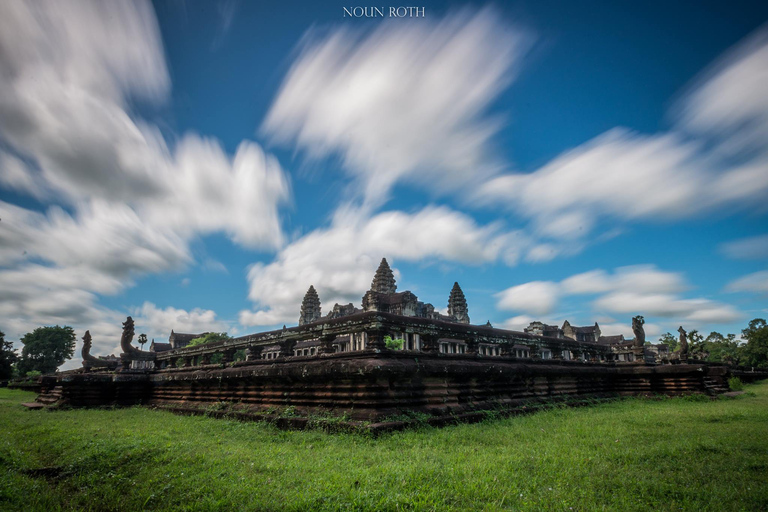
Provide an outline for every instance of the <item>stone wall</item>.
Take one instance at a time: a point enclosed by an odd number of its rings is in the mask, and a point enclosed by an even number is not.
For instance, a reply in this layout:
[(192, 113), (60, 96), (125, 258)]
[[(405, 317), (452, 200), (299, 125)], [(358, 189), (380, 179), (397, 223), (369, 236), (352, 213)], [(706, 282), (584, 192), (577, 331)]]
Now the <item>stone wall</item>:
[(728, 369), (723, 366), (693, 364), (663, 365), (586, 363), (581, 361), (534, 361), (506, 357), (484, 358), (476, 355), (362, 351), (354, 353), (329, 354), (321, 358), (292, 357), (270, 361), (261, 360), (144, 372), (68, 372), (60, 375), (57, 384), (61, 389), (62, 402), (73, 406), (128, 405), (140, 403), (172, 408), (205, 408), (221, 402), (237, 404), (239, 411), (258, 413), (289, 408), (302, 416), (326, 412), (343, 413), (355, 420), (377, 421), (407, 412), (425, 413), (435, 417), (461, 415), (480, 410), (511, 408), (542, 400), (660, 394), (714, 393), (727, 388)]

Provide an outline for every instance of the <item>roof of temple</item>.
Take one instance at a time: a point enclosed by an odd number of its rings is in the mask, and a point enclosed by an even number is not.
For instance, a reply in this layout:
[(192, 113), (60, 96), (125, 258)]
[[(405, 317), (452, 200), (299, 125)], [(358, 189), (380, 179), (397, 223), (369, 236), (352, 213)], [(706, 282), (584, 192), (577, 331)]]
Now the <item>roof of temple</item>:
[(582, 333), (594, 333), (598, 327), (595, 325), (591, 326), (577, 327), (571, 327), (573, 328), (575, 332)]
[(625, 341), (624, 337), (621, 333), (620, 335), (608, 336), (600, 336), (597, 342), (600, 344), (606, 344), (608, 345), (620, 343)]
[(194, 339), (202, 336), (207, 333), (194, 334), (188, 333), (177, 333), (172, 330), (170, 338), (171, 338), (178, 342), (188, 342)]
[(155, 342), (153, 341), (150, 346), (150, 352), (162, 352), (172, 350), (172, 347), (170, 343), (163, 343)]

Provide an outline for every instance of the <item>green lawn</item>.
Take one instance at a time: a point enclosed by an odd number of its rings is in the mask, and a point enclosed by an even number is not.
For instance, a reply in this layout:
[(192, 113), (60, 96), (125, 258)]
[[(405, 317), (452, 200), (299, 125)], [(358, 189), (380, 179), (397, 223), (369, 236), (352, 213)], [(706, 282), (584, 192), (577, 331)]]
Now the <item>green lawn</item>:
[(447, 510), (768, 510), (768, 384), (747, 385), (747, 395), (714, 401), (678, 398), (654, 400), (633, 399), (576, 409), (556, 409), (519, 417), (437, 429), (429, 428), (385, 435), (376, 439), (357, 434), (327, 434), (319, 431), (283, 432), (269, 425), (199, 417), (186, 417), (141, 408), (96, 410), (27, 411), (19, 403), (34, 399), (34, 394), (0, 388), (0, 510)]

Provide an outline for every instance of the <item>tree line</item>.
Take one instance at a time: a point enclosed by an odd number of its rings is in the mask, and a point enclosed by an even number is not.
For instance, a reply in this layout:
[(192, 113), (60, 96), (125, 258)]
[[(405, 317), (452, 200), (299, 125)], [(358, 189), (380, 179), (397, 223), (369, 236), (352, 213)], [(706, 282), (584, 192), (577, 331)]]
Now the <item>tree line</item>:
[(76, 336), (72, 326), (52, 326), (40, 327), (31, 332), (24, 335), (20, 340), (23, 346), (20, 355), (13, 348), (13, 342), (5, 340), (5, 334), (0, 330), (0, 380), (5, 380), (16, 377), (32, 376), (56, 372), (57, 368), (67, 360), (73, 357), (76, 344)]
[[(742, 330), (741, 340), (737, 339), (735, 334), (724, 335), (715, 331), (710, 332), (706, 337), (697, 330), (691, 330), (688, 334), (689, 356), (706, 361), (724, 363), (739, 366), (746, 366), (760, 368), (768, 368), (768, 326), (763, 318), (756, 318), (749, 322), (748, 327)], [(659, 342), (668, 346), (671, 353), (679, 348), (679, 339), (668, 331), (659, 338)]]

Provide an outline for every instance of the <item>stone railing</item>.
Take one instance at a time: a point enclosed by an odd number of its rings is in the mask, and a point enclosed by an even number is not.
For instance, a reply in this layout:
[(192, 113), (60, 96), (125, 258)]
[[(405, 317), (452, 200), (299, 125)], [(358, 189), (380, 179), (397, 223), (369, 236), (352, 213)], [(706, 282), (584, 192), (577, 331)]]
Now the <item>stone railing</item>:
[(155, 368), (192, 366), (197, 360), (198, 364), (207, 364), (215, 354), (222, 354), (222, 363), (232, 363), (236, 352), (245, 349), (247, 361), (261, 360), (264, 348), (279, 347), (278, 359), (294, 356), (295, 344), (306, 341), (317, 341), (319, 345), (314, 358), (335, 352), (333, 344), (338, 337), (358, 333), (365, 333), (364, 351), (379, 352), (386, 351), (385, 336), (400, 337), (418, 335), (421, 353), (439, 354), (439, 340), (448, 339), (462, 344), (464, 356), (477, 356), (479, 347), (499, 349), (492, 352), (501, 356), (514, 357), (514, 346), (525, 346), (534, 360), (544, 351), (548, 351), (555, 360), (562, 359), (564, 353), (573, 354), (574, 358), (592, 362), (613, 361), (613, 353), (608, 346), (578, 342), (570, 339), (552, 338), (483, 326), (453, 323), (415, 317), (410, 317), (378, 312), (367, 312), (345, 317), (194, 346), (154, 354)]

